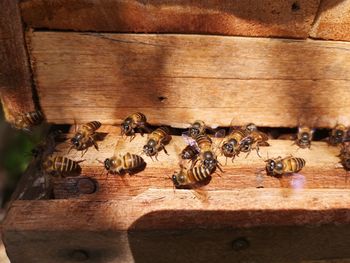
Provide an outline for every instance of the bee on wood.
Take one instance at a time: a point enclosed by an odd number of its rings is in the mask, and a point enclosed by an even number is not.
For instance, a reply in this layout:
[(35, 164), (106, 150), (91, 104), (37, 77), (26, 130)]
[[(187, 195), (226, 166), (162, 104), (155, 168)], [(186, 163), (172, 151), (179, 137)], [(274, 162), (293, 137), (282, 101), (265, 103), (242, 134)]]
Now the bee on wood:
[(146, 117), (143, 113), (139, 112), (136, 112), (127, 117), (122, 123), (121, 126), (121, 135), (131, 136), (130, 141), (131, 141), (136, 137), (135, 133), (137, 128), (138, 129), (140, 130), (142, 137), (144, 133), (145, 132), (149, 133), (150, 131), (148, 127), (147, 126), (147, 121)]
[(191, 124), (191, 125), (188, 130), (187, 134), (193, 139), (195, 139), (198, 135), (202, 135), (205, 134), (208, 127), (206, 125), (203, 121), (198, 120)]
[(40, 124), (44, 120), (42, 112), (38, 110), (35, 111), (27, 112), (19, 115), (15, 118), (14, 125), (15, 128), (27, 131), (30, 131), (31, 128)]
[(181, 168), (179, 172), (175, 172), (172, 177), (172, 180), (175, 187), (187, 186), (191, 186), (195, 184), (200, 183), (210, 178), (212, 173), (209, 169), (202, 166), (198, 166), (187, 169), (185, 167), (181, 166)]
[(143, 151), (146, 155), (150, 157), (155, 156), (156, 160), (158, 155), (159, 151), (164, 150), (165, 153), (168, 154), (165, 148), (165, 144), (169, 142), (171, 139), (170, 132), (168, 128), (166, 127), (160, 127), (148, 135), (147, 141), (145, 145), (143, 147)]
[(341, 124), (338, 124), (331, 130), (329, 138), (328, 143), (333, 146), (336, 146), (343, 142), (345, 138), (347, 135), (347, 131), (348, 131), (347, 127)]
[(232, 158), (232, 161), (235, 156), (239, 154), (239, 146), (242, 140), (250, 134), (244, 129), (238, 128), (236, 129), (235, 129), (223, 140), (221, 148), (221, 153), (226, 157)]
[(200, 165), (207, 169), (211, 171), (214, 171), (216, 167), (217, 168), (222, 172), (223, 172), (217, 159), (216, 155), (213, 151), (213, 144), (211, 139), (206, 135), (198, 135), (195, 139), (197, 145), (199, 149), (199, 155), (195, 161), (193, 162), (192, 167), (193, 168), (198, 161), (200, 161)]
[(280, 157), (273, 159), (269, 159), (265, 161), (266, 163), (266, 171), (267, 175), (278, 177), (279, 177), (285, 174), (290, 174), (299, 172), (305, 165), (305, 160), (301, 158), (289, 156), (284, 158)]
[(139, 169), (145, 168), (144, 167), (145, 163), (143, 159), (143, 158), (138, 155), (134, 154), (127, 153), (124, 155), (115, 155), (110, 158), (105, 159), (104, 164), (105, 169), (110, 173), (115, 174), (121, 174), (125, 172), (131, 173)]
[(253, 131), (249, 133), (250, 134), (243, 139), (242, 139), (239, 145), (239, 152), (245, 152), (249, 153), (247, 155), (254, 149), (256, 149), (258, 156), (261, 157), (259, 150), (260, 147), (263, 146), (269, 146), (271, 145), (267, 142), (269, 138), (268, 139), (268, 135), (264, 133), (257, 130), (253, 130)]
[(187, 145), (181, 152), (180, 155), (182, 159), (187, 160), (194, 160), (197, 156), (199, 153), (199, 152), (195, 146), (191, 145)]
[(48, 156), (43, 160), (42, 165), (42, 169), (44, 172), (56, 177), (57, 176), (68, 177), (66, 176), (72, 175), (70, 176), (76, 175), (80, 172), (81, 168), (78, 163), (85, 161), (83, 160), (79, 161), (75, 161), (63, 156)]
[(101, 123), (97, 121), (92, 121), (81, 126), (76, 132), (73, 138), (71, 138), (71, 143), (72, 145), (70, 151), (73, 147), (77, 150), (86, 150), (82, 155), (82, 156), (87, 152), (88, 148), (92, 143), (97, 151), (98, 150), (98, 146), (94, 138), (95, 133), (96, 135), (96, 130), (97, 130), (101, 127)]
[(313, 138), (314, 129), (304, 126), (298, 128), (297, 139), (296, 137), (295, 144), (298, 146), (303, 149), (308, 148), (310, 149), (311, 146), (311, 142)]

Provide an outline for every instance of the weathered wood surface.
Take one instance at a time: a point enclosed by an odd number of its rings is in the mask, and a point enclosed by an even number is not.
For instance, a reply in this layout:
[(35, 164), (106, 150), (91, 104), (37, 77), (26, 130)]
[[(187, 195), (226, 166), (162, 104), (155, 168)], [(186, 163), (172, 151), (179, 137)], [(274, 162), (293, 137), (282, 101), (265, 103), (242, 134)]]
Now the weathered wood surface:
[(341, 1), (327, 0), (323, 0), (320, 4), (319, 11), (314, 24), (310, 33), (310, 36), (316, 38), (324, 39), (339, 40), (350, 41), (350, 0)]
[(349, 82), (350, 78), (350, 44), (312, 40), (304, 41), (273, 39), (183, 35), (150, 35), (35, 32), (29, 36), (31, 44), (31, 56), (34, 66), (34, 73), (41, 104), (48, 121), (59, 123), (87, 122), (95, 119), (107, 124), (120, 123), (126, 116), (135, 111), (141, 111), (145, 113), (152, 124), (164, 124), (183, 127), (197, 119), (201, 119), (210, 125), (228, 126), (233, 117), (237, 126), (253, 122), (260, 126), (297, 126), (302, 123), (317, 127), (333, 127), (338, 121), (349, 125), (350, 106), (348, 102), (350, 98)]
[[(137, 136), (131, 143), (127, 140), (121, 139), (119, 127), (101, 126), (101, 132), (109, 133), (104, 140), (99, 142), (99, 151), (90, 148), (82, 159), (81, 153), (73, 150), (66, 156), (72, 159), (77, 160), (86, 159), (82, 164), (82, 176), (55, 180), (54, 190), (55, 198), (74, 198), (79, 197), (85, 200), (127, 199), (136, 197), (151, 188), (173, 190), (173, 185), (170, 178), (174, 172), (179, 170), (178, 161), (178, 154), (186, 145), (181, 136), (172, 136), (172, 141), (165, 147), (170, 155), (160, 152), (157, 160), (152, 161), (149, 157), (142, 155), (147, 164), (146, 168), (138, 174), (121, 176), (108, 174), (100, 162), (116, 154), (123, 154), (127, 152), (140, 154), (146, 141), (146, 137)], [(270, 140), (271, 147), (261, 147), (260, 151), (263, 158), (259, 158), (254, 151), (246, 159), (244, 153), (235, 159), (233, 164), (229, 159), (226, 165), (225, 157), (220, 156), (219, 160), (223, 166), (224, 173), (219, 176), (214, 174), (211, 181), (204, 189), (208, 191), (239, 189), (251, 189), (262, 186), (266, 188), (277, 188), (282, 196), (296, 195), (298, 191), (291, 189), (291, 184), (298, 182), (298, 177), (284, 177), (280, 179), (267, 176), (264, 172), (262, 176), (257, 172), (265, 167), (264, 158), (292, 155), (306, 159), (306, 167), (300, 172), (305, 178), (303, 188), (308, 189), (322, 188), (335, 189), (350, 189), (349, 175), (341, 168), (337, 170), (339, 149), (335, 147), (330, 147), (324, 142), (313, 142), (311, 149), (299, 149), (288, 140)], [(76, 185), (79, 179), (88, 177), (98, 181), (97, 191), (93, 194), (84, 195), (80, 193)], [(59, 154), (66, 155), (70, 146), (68, 142), (58, 145)], [(22, 199), (31, 199), (30, 195), (22, 195)], [(217, 146), (221, 140), (215, 140)], [(35, 175), (32, 180), (35, 181)]]
[(301, 0), (297, 1), (291, 0), (276, 1), (276, 0), (247, 1), (231, 0), (217, 1), (213, 0), (207, 1), (154, 1), (143, 1), (135, 0), (129, 1), (121, 0), (95, 1), (80, 0), (76, 1), (62, 0), (48, 2), (44, 0), (31, 0), (21, 2), (21, 9), (24, 21), (29, 26), (35, 28), (83, 31), (121, 32), (188, 33), (195, 33), (248, 36), (274, 36), (283, 37), (306, 38), (313, 22), (319, 5), (319, 0)]
[(0, 97), (7, 121), (13, 121), (15, 116), (22, 113), (32, 111), (35, 109), (32, 93), (32, 85), (31, 72), (28, 60), (21, 18), (17, 2), (17, 0), (4, 0), (0, 2)]
[(219, 257), (221, 262), (249, 262), (324, 263), (347, 263), (350, 256), (349, 249), (349, 226), (323, 226), (318, 228), (306, 227), (270, 227), (246, 229), (229, 229), (221, 230), (203, 229), (179, 231), (164, 230), (160, 231), (140, 231), (116, 232), (108, 230), (103, 232), (97, 231), (85, 231), (74, 229), (67, 231), (44, 231), (40, 230), (19, 232), (10, 230), (5, 232), (5, 241), (12, 245), (7, 249), (13, 263), (19, 263), (23, 262), (34, 263), (48, 262), (53, 263), (61, 263), (83, 261), (100, 263), (106, 262), (215, 262)]

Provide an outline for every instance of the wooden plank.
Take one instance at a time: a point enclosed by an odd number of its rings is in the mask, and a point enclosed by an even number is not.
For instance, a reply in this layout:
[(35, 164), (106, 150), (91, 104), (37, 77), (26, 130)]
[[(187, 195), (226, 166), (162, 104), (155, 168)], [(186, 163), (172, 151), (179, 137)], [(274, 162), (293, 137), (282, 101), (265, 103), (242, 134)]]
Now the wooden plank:
[(348, 0), (338, 1), (326, 0), (321, 1), (317, 17), (316, 16), (315, 22), (311, 29), (310, 36), (315, 38), (337, 40), (350, 41), (350, 1)]
[(186, 33), (218, 34), (225, 35), (294, 37), (295, 38), (306, 38), (317, 11), (319, 0), (287, 0), (279, 1), (273, 0), (253, 1), (249, 2), (224, 0), (219, 2), (214, 0), (206, 1), (166, 1), (112, 0), (94, 1), (80, 0), (72, 2), (68, 0), (61, 0), (48, 3), (44, 0), (22, 1), (21, 8), (24, 21), (28, 26), (36, 28), (82, 31), (125, 32)]
[(58, 263), (83, 261), (94, 262), (156, 262), (187, 262), (215, 262), (219, 257), (221, 262), (248, 262), (325, 263), (346, 263), (350, 256), (349, 251), (349, 226), (338, 226), (310, 227), (269, 227), (246, 229), (229, 229), (221, 230), (203, 229), (179, 231), (170, 230), (158, 231), (139, 231), (117, 232), (108, 230), (103, 232), (97, 231), (92, 232), (73, 229), (69, 231), (18, 231), (6, 230), (5, 239), (9, 246), (7, 247), (12, 263), (26, 262), (31, 263), (47, 262)]
[(5, 0), (0, 2), (0, 97), (4, 110), (5, 116), (8, 121), (14, 121), (14, 117), (19, 114), (35, 110), (32, 92), (32, 86), (31, 71), (29, 66), (26, 48), (24, 40), (23, 30), (21, 18), (17, 3), (17, 1), (11, 0)]
[(320, 41), (302, 41), (275, 39), (219, 37), (215, 36), (106, 34), (43, 32), (34, 32), (31, 36), (31, 57), (34, 62), (34, 74), (42, 106), (48, 121), (58, 123), (73, 123), (74, 117), (79, 123), (95, 119), (107, 124), (117, 124), (133, 111), (141, 111), (145, 113), (152, 124), (164, 124), (183, 127), (197, 119), (201, 119), (212, 126), (228, 126), (233, 117), (237, 126), (253, 122), (260, 126), (287, 127), (305, 123), (317, 127), (333, 127), (337, 121), (349, 125), (350, 107), (348, 103), (350, 96), (348, 85), (350, 77), (350, 44)]
[[(152, 188), (173, 190), (173, 185), (170, 178), (174, 172), (179, 170), (178, 163), (178, 154), (185, 147), (185, 143), (181, 136), (172, 136), (172, 141), (166, 146), (169, 156), (162, 152), (158, 156), (159, 161), (154, 161), (143, 155), (147, 164), (146, 169), (136, 175), (128, 176), (107, 175), (103, 165), (99, 162), (111, 157), (115, 153), (125, 154), (127, 152), (140, 154), (147, 137), (137, 136), (131, 143), (127, 140), (121, 139), (119, 127), (102, 126), (101, 131), (109, 133), (104, 140), (99, 142), (99, 152), (91, 148), (84, 156), (85, 162), (81, 163), (82, 169), (82, 175), (76, 178), (60, 179), (55, 181), (54, 191), (56, 199), (67, 198), (82, 198), (86, 200), (127, 199), (132, 198)], [(301, 173), (305, 178), (304, 189), (350, 189), (350, 183), (349, 176), (342, 168), (336, 169), (339, 151), (338, 147), (330, 147), (324, 142), (313, 142), (311, 149), (300, 149), (287, 140), (270, 140), (271, 147), (262, 147), (260, 151), (263, 159), (259, 158), (254, 151), (246, 159), (244, 154), (236, 158), (233, 164), (229, 159), (226, 165), (225, 157), (220, 156), (219, 160), (223, 165), (224, 173), (220, 176), (214, 174), (211, 181), (204, 189), (208, 191), (239, 189), (252, 189), (263, 186), (267, 188), (277, 188), (283, 196), (295, 195), (298, 191), (287, 189), (291, 182), (296, 182), (294, 177), (286, 177), (281, 180), (264, 175), (261, 177), (257, 172), (265, 167), (264, 158), (291, 155), (306, 159), (306, 165)], [(85, 176), (97, 181), (98, 185), (97, 190), (94, 194), (86, 195), (79, 193), (76, 185), (79, 180)], [(67, 155), (69, 147), (68, 143), (63, 143), (58, 146), (59, 153), (77, 161), (82, 159), (80, 153), (73, 150)], [(220, 144), (219, 140), (214, 140), (216, 145)]]
[(6, 217), (4, 225), (13, 231), (32, 231), (36, 230), (49, 231), (53, 229), (53, 218), (55, 223), (55, 231), (62, 231), (78, 230), (94, 231), (149, 230), (209, 228), (213, 229), (243, 227), (266, 226), (340, 224), (349, 224), (350, 213), (349, 206), (350, 195), (348, 190), (342, 189), (306, 189), (288, 197), (281, 195), (280, 189), (246, 189), (209, 191), (209, 201), (204, 202), (196, 197), (190, 190), (176, 190), (175, 195), (172, 189), (150, 189), (134, 197), (121, 199), (87, 200), (74, 199), (64, 200), (46, 200), (30, 201), (18, 200), (13, 202)]

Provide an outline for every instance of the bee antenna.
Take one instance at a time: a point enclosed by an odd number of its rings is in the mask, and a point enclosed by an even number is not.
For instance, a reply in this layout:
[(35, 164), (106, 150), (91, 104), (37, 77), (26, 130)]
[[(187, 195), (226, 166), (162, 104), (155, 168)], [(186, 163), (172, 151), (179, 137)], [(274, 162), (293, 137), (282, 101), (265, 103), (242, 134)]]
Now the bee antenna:
[(100, 162), (98, 163), (104, 164), (104, 162), (100, 160), (96, 159), (96, 161)]

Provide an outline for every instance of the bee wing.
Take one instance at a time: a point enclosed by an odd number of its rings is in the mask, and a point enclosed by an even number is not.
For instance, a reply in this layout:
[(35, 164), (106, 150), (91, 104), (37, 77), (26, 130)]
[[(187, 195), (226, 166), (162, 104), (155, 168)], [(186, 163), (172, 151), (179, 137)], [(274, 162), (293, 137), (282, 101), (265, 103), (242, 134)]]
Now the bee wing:
[(226, 131), (223, 129), (219, 129), (219, 130), (215, 132), (214, 137), (219, 138), (224, 138), (226, 134)]
[(188, 134), (182, 133), (182, 137), (183, 139), (186, 143), (187, 144), (196, 148), (197, 151), (201, 151), (200, 150), (195, 140), (187, 135)]

